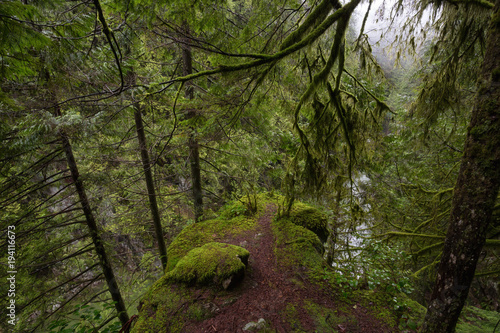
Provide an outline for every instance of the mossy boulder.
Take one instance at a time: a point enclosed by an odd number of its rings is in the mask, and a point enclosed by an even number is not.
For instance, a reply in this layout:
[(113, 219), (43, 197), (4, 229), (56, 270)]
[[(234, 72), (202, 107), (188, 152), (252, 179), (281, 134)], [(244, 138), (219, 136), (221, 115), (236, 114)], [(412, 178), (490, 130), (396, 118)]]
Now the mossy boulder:
[(303, 227), (314, 232), (318, 236), (322, 243), (325, 243), (328, 237), (327, 220), (327, 216), (323, 213), (317, 209), (311, 206), (298, 202), (293, 205), (289, 215), (291, 221), (295, 224)]
[(168, 262), (166, 272), (170, 271), (176, 266), (180, 259), (184, 257), (188, 252), (195, 248), (202, 246), (207, 243), (220, 241), (227, 237), (232, 237), (237, 236), (255, 227), (255, 218), (250, 218), (242, 214), (233, 216), (233, 212), (240, 212), (240, 209), (244, 209), (243, 205), (237, 202), (226, 206), (220, 211), (220, 216), (215, 219), (192, 224), (183, 229), (170, 245), (167, 251), (168, 255)]
[(186, 254), (183, 258), (179, 260), (175, 268), (165, 274), (165, 279), (174, 282), (181, 282), (189, 284), (212, 284), (221, 285), (226, 289), (242, 278), (247, 264), (250, 253), (245, 249), (235, 245), (215, 242), (211, 242), (199, 247), (193, 249)]
[(318, 236), (310, 230), (302, 226), (295, 224), (290, 217), (285, 217), (274, 222), (272, 227), (275, 237), (277, 245), (276, 255), (283, 260), (283, 264), (290, 264), (294, 265), (299, 264), (310, 264), (314, 266), (318, 265), (322, 266), (323, 261), (321, 255), (324, 250), (323, 245)]
[[(191, 321), (199, 321), (212, 316), (212, 312), (201, 303), (191, 302), (197, 298), (196, 289), (183, 284), (170, 284), (164, 276), (152, 286), (143, 299), (140, 304), (140, 315), (132, 330), (133, 333), (181, 332), (184, 326)], [(183, 305), (187, 306), (185, 311), (179, 312)]]

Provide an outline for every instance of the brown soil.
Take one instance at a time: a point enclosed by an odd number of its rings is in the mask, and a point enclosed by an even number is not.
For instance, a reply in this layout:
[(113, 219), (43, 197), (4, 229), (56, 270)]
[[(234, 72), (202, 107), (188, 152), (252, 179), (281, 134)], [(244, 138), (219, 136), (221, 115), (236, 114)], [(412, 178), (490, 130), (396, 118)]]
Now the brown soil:
[[(259, 228), (239, 238), (224, 241), (233, 244), (243, 246), (251, 253), (246, 274), (242, 282), (230, 292), (214, 295), (210, 303), (213, 317), (197, 323), (192, 323), (184, 327), (183, 331), (191, 333), (206, 332), (243, 332), (243, 326), (252, 321), (256, 322), (261, 318), (265, 319), (277, 332), (291, 332), (297, 330), (308, 332), (318, 332), (314, 319), (300, 306), (304, 300), (310, 300), (329, 309), (338, 310), (339, 316), (345, 315), (347, 321), (343, 323), (333, 322), (328, 332), (392, 332), (393, 330), (369, 314), (368, 310), (359, 305), (349, 304), (335, 301), (335, 296), (327, 293), (309, 282), (304, 271), (299, 269), (289, 269), (279, 266), (275, 257), (273, 247), (275, 242), (271, 227), (271, 221), (275, 213), (275, 207), (269, 205), (266, 212), (259, 220)], [(296, 312), (287, 318), (287, 305), (294, 305)], [(292, 282), (292, 278), (301, 282), (300, 286), (296, 283)], [(345, 314), (346, 306), (350, 309), (349, 313)]]

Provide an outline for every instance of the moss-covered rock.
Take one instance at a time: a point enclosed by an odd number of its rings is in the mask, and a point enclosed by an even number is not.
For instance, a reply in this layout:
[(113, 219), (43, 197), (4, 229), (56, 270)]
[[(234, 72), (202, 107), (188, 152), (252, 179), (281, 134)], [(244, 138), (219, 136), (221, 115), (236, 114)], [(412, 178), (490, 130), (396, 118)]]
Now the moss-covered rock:
[(313, 267), (320, 266), (324, 264), (322, 257), (317, 254), (323, 254), (323, 245), (316, 234), (308, 229), (292, 222), (291, 218), (281, 218), (273, 223), (273, 232), (276, 238), (276, 254), (280, 263), (294, 265), (305, 265)]
[(289, 217), (293, 223), (308, 229), (314, 232), (320, 239), (323, 243), (326, 242), (328, 236), (327, 221), (327, 216), (323, 213), (317, 209), (311, 206), (298, 202), (296, 202), (293, 206), (290, 212)]
[(199, 247), (193, 249), (186, 254), (183, 258), (179, 260), (175, 268), (165, 274), (165, 279), (171, 281), (191, 284), (195, 283), (200, 284), (212, 284), (210, 283), (221, 284), (226, 289), (231, 285), (242, 277), (250, 254), (246, 249), (234, 245), (215, 242), (211, 242)]
[(255, 227), (256, 219), (247, 217), (243, 215), (244, 205), (238, 202), (226, 206), (222, 209), (218, 218), (204, 221), (190, 225), (183, 229), (181, 233), (176, 237), (167, 250), (168, 256), (167, 272), (173, 269), (177, 264), (180, 259), (184, 257), (187, 253), (193, 249), (208, 243), (221, 240), (227, 237), (236, 236)]
[[(155, 283), (145, 296), (141, 302), (140, 309), (140, 315), (132, 330), (133, 333), (181, 332), (184, 326), (189, 322), (198, 321), (208, 318), (212, 315), (211, 311), (200, 302), (193, 302), (196, 298), (196, 290), (185, 285), (179, 285), (171, 284), (163, 277)], [(179, 311), (183, 305), (184, 307), (182, 312)]]

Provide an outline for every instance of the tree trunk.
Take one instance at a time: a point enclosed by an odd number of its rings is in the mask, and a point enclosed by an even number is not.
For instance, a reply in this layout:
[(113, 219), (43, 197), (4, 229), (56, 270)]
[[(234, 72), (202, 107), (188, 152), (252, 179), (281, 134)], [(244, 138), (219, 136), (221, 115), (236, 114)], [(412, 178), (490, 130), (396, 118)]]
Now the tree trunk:
[(460, 170), (455, 188), (449, 226), (434, 288), (421, 332), (437, 333), (442, 332), (453, 332), (466, 299), (485, 240), (487, 230), (492, 218), (492, 213), (500, 185), (500, 11), (500, 0), (496, 0), (494, 11), (488, 32), (484, 61), (478, 83), (478, 89), (470, 123)]
[(151, 165), (148, 153), (140, 106), (136, 103), (134, 106), (134, 115), (136, 127), (136, 131), (138, 136), (139, 147), (141, 152), (141, 157), (147, 189), (151, 212), (160, 254), (160, 258), (162, 265), (164, 271), (167, 266), (167, 253), (161, 222), (156, 196), (151, 168)]
[[(191, 173), (192, 191), (194, 208), (195, 222), (199, 221), (203, 213), (203, 200), (201, 182), (201, 170), (199, 156), (198, 142), (194, 132), (194, 128), (191, 129), (188, 142), (190, 167)], [(192, 73), (192, 56), (191, 47), (187, 44), (182, 45), (183, 73), (183, 77)], [(194, 92), (191, 84), (188, 80), (186, 83), (186, 98), (190, 99), (190, 100), (194, 98)], [(190, 119), (196, 117), (196, 110), (189, 108), (186, 119)], [(184, 23), (185, 32), (188, 36), (189, 30), (186, 23)]]
[[(94, 246), (108, 286), (109, 291), (115, 304), (115, 308), (122, 325), (124, 325), (129, 321), (129, 317), (117, 283), (110, 262), (108, 258), (101, 238), (82, 182), (79, 176), (78, 168), (73, 154), (71, 145), (65, 132), (61, 130), (60, 137), (66, 157), (67, 163), (71, 173), (72, 179), (77, 191), (82, 207)], [(58, 115), (61, 115), (58, 110)]]

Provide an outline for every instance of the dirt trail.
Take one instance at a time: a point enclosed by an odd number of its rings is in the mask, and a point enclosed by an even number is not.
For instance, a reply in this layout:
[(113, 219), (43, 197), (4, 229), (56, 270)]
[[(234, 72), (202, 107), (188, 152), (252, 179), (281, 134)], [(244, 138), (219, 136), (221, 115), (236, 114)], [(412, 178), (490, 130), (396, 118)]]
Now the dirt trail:
[[(245, 277), (240, 285), (229, 292), (230, 296), (217, 296), (213, 298), (212, 303), (215, 316), (202, 322), (192, 324), (184, 327), (183, 331), (191, 333), (212, 332), (229, 332), (233, 333), (244, 332), (243, 327), (251, 321), (256, 322), (262, 318), (280, 333), (293, 332), (296, 328), (308, 332), (315, 332), (315, 324), (313, 318), (300, 306), (295, 306), (294, 318), (288, 318), (285, 323), (287, 305), (301, 305), (307, 299), (328, 308), (336, 308), (333, 295), (326, 294), (315, 285), (311, 285), (307, 280), (306, 275), (298, 270), (291, 270), (278, 266), (273, 247), (275, 242), (271, 227), (271, 223), (276, 211), (275, 206), (269, 205), (264, 214), (258, 221), (259, 225), (257, 229), (241, 237), (226, 242), (245, 247), (251, 253)], [(357, 327), (349, 327), (349, 324), (332, 326), (332, 332), (389, 332), (383, 326), (375, 322), (362, 311), (365, 310), (357, 307), (354, 314), (358, 322)], [(290, 282), (292, 277), (301, 281), (303, 286), (299, 287), (296, 283)]]

